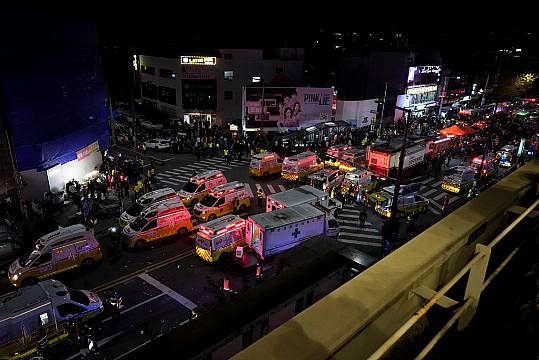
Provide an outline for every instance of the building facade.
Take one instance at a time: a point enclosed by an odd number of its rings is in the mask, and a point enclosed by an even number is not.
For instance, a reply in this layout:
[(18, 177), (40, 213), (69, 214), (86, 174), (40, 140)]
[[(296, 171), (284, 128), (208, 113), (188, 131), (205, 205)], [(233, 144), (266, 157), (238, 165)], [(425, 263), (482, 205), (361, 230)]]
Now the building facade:
[(137, 68), (140, 73), (140, 85), (143, 102), (145, 106), (167, 114), (171, 118), (176, 118), (192, 125), (225, 125), (242, 119), (242, 88), (247, 85), (256, 84), (292, 85), (301, 84), (303, 71), (303, 48), (282, 48), (271, 50), (249, 49), (222, 49), (203, 55), (180, 55), (176, 57), (160, 57), (141, 55), (135, 58)]

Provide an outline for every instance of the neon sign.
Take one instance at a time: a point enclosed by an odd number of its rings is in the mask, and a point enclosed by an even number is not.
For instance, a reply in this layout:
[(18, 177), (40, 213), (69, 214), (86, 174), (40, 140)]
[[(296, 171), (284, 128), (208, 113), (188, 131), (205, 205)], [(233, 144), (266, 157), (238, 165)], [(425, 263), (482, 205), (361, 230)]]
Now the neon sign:
[(180, 60), (182, 65), (206, 65), (215, 66), (216, 64), (216, 57), (206, 56), (181, 56)]

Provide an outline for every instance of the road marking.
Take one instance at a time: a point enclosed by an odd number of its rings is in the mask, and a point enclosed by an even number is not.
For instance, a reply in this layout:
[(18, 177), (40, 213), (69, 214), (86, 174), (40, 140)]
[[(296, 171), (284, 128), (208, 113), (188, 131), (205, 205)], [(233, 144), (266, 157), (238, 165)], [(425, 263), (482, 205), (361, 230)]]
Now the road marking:
[[(98, 349), (99, 348), (108, 343), (115, 338), (124, 333), (125, 333), (125, 330), (124, 330), (110, 336), (97, 341), (96, 344)], [(82, 354), (83, 355), (85, 359), (87, 355), (88, 355), (89, 351), (88, 349), (82, 349), (77, 353), (67, 358), (66, 360), (71, 360), (79, 358)]]
[[(378, 247), (382, 247), (382, 244), (380, 243), (367, 242), (363, 241), (355, 240), (343, 239), (339, 238), (338, 241), (340, 242), (353, 244), (369, 246)], [(380, 239), (381, 241), (381, 237), (380, 235)]]
[(442, 184), (443, 180), (441, 180), (435, 183), (430, 185), (430, 186), (434, 187), (438, 187)]
[(159, 182), (163, 182), (171, 185), (180, 185), (181, 182), (180, 181), (174, 182), (167, 180), (159, 178), (158, 179)]
[(275, 193), (275, 190), (272, 185), (268, 184), (267, 183), (268, 190), (269, 188), (270, 193)]
[(197, 309), (197, 305), (178, 293), (168, 287), (153, 277), (146, 273), (143, 273), (138, 275), (139, 278), (143, 280), (147, 283), (153, 286), (169, 296), (176, 301), (191, 310)]
[(175, 159), (175, 157), (173, 157), (166, 159), (160, 161), (162, 161), (166, 162), (174, 159)]
[(381, 240), (383, 236), (377, 235), (363, 234), (355, 232), (354, 233), (344, 232), (339, 232), (339, 236), (346, 236), (359, 237), (373, 239)]
[(379, 230), (372, 228), (364, 228), (357, 226), (348, 226), (342, 225), (344, 226), (340, 226), (339, 229), (354, 230), (358, 230), (370, 232), (379, 232)]
[(425, 197), (429, 195), (438, 191), (438, 189), (431, 189), (426, 192), (421, 194), (421, 195)]
[(252, 196), (254, 197), (255, 192), (252, 191), (252, 189), (251, 184), (247, 183), (245, 183), (248, 187)]
[(422, 181), (419, 182), (422, 184), (426, 184), (436, 179), (434, 178), (430, 177)]
[(437, 207), (437, 208), (441, 210), (442, 208), (442, 206), (435, 201), (431, 200), (430, 199), (429, 203)]
[(282, 192), (286, 191), (286, 187), (285, 189), (284, 185), (278, 185), (278, 186), (281, 191)]
[[(163, 292), (146, 300), (131, 307), (129, 307), (126, 309), (122, 311), (120, 311), (120, 314), (124, 314), (128, 312), (146, 304), (161, 297), (167, 295)], [(103, 323), (111, 320), (112, 319), (112, 315), (111, 317), (108, 317), (101, 321), (101, 323)]]
[(356, 215), (350, 215), (342, 214), (342, 213), (338, 215), (338, 218), (349, 218), (358, 219), (358, 216)]
[(437, 215), (441, 215), (441, 213), (436, 210), (431, 206), (429, 206), (429, 210), (435, 214)]
[(195, 250), (192, 249), (156, 263), (132, 272), (122, 276), (118, 278), (96, 287), (90, 290), (95, 293), (97, 293), (116, 286), (125, 282), (135, 277), (140, 273), (153, 271), (195, 254)]
[[(345, 220), (337, 218), (337, 221), (340, 223), (345, 223), (352, 224), (356, 225), (359, 224), (359, 221), (355, 221)], [(373, 224), (369, 222), (366, 221), (365, 224), (369, 226), (373, 226)]]
[(453, 196), (449, 199), (448, 204), (450, 204), (454, 202), (459, 199), (461, 198), (457, 196)]
[(185, 170), (175, 169), (170, 169), (170, 170), (162, 172), (162, 174), (166, 174), (170, 173), (175, 174), (183, 174), (189, 172)]
[(201, 168), (203, 168), (199, 165), (183, 165), (183, 167), (195, 170), (199, 171), (197, 170)]
[(433, 198), (435, 200), (439, 200), (446, 196), (446, 194), (444, 193), (442, 193), (438, 195)]
[(351, 209), (345, 208), (341, 211), (344, 213), (348, 213), (359, 214), (361, 213), (361, 211), (356, 209)]
[(343, 204), (343, 208), (355, 209), (358, 208), (354, 205), (348, 204)]

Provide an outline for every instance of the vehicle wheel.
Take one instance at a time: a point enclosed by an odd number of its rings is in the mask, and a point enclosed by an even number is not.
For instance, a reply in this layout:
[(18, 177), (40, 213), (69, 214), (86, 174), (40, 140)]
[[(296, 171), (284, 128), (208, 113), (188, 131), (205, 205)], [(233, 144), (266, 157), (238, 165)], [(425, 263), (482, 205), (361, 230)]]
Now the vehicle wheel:
[(177, 233), (179, 234), (177, 235), (181, 235), (184, 234), (188, 232), (188, 229), (185, 227), (180, 227), (182, 228), (178, 229)]
[(23, 286), (30, 286), (35, 284), (39, 281), (35, 278), (33, 277), (28, 277), (23, 280), (21, 284)]
[(88, 269), (92, 267), (94, 263), (94, 260), (91, 258), (87, 258), (82, 261), (81, 266), (84, 269)]
[(211, 214), (208, 218), (208, 221), (212, 221), (212, 220), (216, 219), (216, 215), (215, 214)]
[(245, 204), (241, 204), (239, 208), (240, 213), (242, 213), (246, 211), (246, 206)]
[(267, 171), (263, 173), (264, 178), (265, 177), (269, 176), (269, 171), (268, 173)]
[(139, 251), (143, 249), (145, 246), (145, 240), (141, 240), (143, 239), (136, 241), (134, 246), (135, 250)]

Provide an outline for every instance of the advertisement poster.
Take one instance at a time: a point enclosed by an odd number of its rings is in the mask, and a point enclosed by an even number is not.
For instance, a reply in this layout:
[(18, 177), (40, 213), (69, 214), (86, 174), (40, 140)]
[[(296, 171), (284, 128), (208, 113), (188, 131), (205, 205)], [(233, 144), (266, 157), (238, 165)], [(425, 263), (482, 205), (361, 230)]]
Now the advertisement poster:
[(333, 88), (285, 87), (246, 87), (244, 97), (244, 127), (249, 128), (256, 128), (261, 127), (274, 128), (276, 127), (283, 131), (304, 128), (322, 122), (331, 121), (333, 101)]

